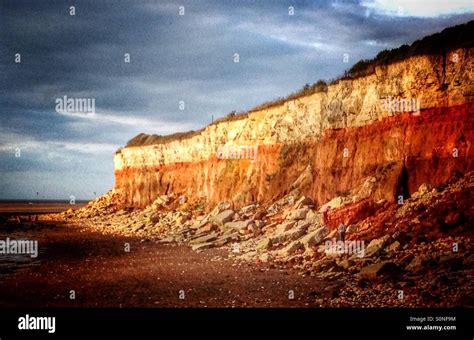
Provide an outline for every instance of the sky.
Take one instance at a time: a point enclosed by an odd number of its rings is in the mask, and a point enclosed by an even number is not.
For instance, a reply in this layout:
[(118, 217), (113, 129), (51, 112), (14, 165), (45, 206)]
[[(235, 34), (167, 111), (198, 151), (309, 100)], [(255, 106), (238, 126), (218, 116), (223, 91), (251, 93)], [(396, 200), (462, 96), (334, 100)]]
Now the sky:
[[(439, 1), (435, 0), (349, 0), (317, 1), (275, 0), (261, 1), (247, 0), (139, 1), (109, 0), (42, 1), (0, 0), (0, 199), (89, 199), (104, 193), (113, 187), (113, 153), (139, 133), (167, 134), (201, 128), (215, 119), (231, 112), (248, 110), (260, 103), (283, 96), (319, 79), (330, 80), (340, 75), (358, 60), (374, 57), (379, 51), (400, 46), (441, 30), (474, 19), (474, 0)], [(73, 98), (94, 99), (94, 113), (74, 108), (67, 111), (57, 110), (58, 99)], [(344, 62), (344, 53), (350, 58)]]

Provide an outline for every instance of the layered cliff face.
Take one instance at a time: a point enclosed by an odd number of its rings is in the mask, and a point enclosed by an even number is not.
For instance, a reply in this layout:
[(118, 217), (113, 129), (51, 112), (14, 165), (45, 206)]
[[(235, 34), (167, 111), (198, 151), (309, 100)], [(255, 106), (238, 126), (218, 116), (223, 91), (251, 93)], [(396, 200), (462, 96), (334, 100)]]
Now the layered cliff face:
[(141, 207), (148, 205), (160, 194), (184, 195), (191, 201), (205, 200), (211, 207), (221, 201), (228, 200), (239, 206), (252, 202), (267, 202), (293, 191), (313, 197), (318, 204), (322, 204), (337, 196), (393, 200), (408, 196), (423, 183), (437, 185), (443, 182), (455, 171), (465, 172), (473, 168), (473, 150), (471, 146), (474, 135), (473, 101), (474, 85), (473, 48), (460, 48), (443, 55), (414, 57), (385, 66), (377, 66), (373, 75), (351, 80), (342, 80), (328, 87), (328, 91), (305, 96), (268, 109), (252, 112), (246, 118), (210, 125), (199, 133), (184, 139), (153, 145), (126, 147), (117, 152), (114, 159), (116, 183), (115, 187), (123, 192), (127, 205)]

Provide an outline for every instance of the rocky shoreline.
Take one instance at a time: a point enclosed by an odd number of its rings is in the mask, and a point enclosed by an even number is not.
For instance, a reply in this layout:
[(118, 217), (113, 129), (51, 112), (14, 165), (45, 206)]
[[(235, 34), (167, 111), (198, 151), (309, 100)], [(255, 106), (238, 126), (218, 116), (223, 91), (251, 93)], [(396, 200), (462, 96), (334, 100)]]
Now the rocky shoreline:
[[(190, 204), (185, 196), (161, 195), (152, 204), (143, 209), (124, 208), (121, 191), (114, 190), (75, 211), (71, 209), (58, 216), (67, 222), (80, 224), (85, 229), (103, 233), (137, 237), (159, 243), (185, 244), (198, 253), (211, 248), (224, 248), (228, 250), (228, 257), (237, 262), (257, 265), (264, 263), (273, 268), (297, 270), (301, 276), (313, 276), (334, 283), (313, 294), (315, 306), (394, 307), (449, 307), (474, 305), (474, 262), (472, 228), (474, 219), (473, 204), (474, 172), (463, 175), (455, 172), (448, 182), (436, 188), (424, 184), (411, 197), (400, 204), (383, 201), (374, 202), (359, 193), (335, 198), (322, 206), (316, 206), (311, 198), (298, 195), (297, 190), (270, 204), (251, 204), (235, 210), (230, 202), (220, 202), (209, 214), (205, 203)], [(345, 228), (344, 243), (340, 243), (339, 226), (341, 221), (351, 221)], [(343, 244), (362, 246), (362, 253), (349, 253)]]

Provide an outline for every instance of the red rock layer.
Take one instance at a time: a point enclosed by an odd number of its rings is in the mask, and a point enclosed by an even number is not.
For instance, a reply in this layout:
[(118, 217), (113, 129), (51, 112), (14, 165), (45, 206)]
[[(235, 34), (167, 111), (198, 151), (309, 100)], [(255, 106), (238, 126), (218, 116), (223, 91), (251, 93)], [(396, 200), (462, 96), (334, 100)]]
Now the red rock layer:
[(213, 157), (205, 161), (189, 163), (178, 163), (142, 168), (126, 168), (115, 172), (116, 188), (124, 188), (128, 205), (142, 207), (150, 203), (160, 194), (184, 194), (192, 201), (205, 200), (212, 206), (220, 201), (231, 200), (238, 206), (254, 201), (262, 202), (274, 199), (298, 187), (301, 194), (311, 195), (320, 205), (334, 197), (345, 194), (371, 176), (376, 177), (375, 190), (371, 199), (394, 201), (398, 195), (409, 196), (423, 183), (429, 183), (435, 186), (445, 181), (455, 171), (465, 172), (473, 169), (473, 150), (471, 146), (474, 135), (473, 103), (450, 107), (423, 110), (418, 117), (408, 113), (402, 113), (372, 124), (360, 127), (327, 130), (321, 140), (309, 139), (285, 145), (259, 145), (257, 160), (223, 160)]

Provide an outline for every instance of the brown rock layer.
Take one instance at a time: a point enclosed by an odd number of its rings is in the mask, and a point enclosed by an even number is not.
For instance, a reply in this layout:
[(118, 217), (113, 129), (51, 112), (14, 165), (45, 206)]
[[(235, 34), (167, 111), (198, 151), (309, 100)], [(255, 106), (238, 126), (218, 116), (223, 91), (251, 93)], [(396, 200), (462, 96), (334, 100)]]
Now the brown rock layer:
[(237, 207), (253, 201), (266, 202), (298, 188), (300, 194), (312, 196), (319, 205), (336, 196), (344, 196), (371, 177), (375, 178), (369, 194), (374, 200), (385, 199), (392, 202), (400, 195), (407, 197), (423, 183), (437, 185), (447, 180), (454, 171), (465, 172), (473, 168), (473, 150), (471, 146), (474, 135), (473, 103), (459, 105), (421, 110), (420, 114), (400, 113), (363, 126), (325, 130), (322, 136), (306, 138), (298, 142), (258, 145), (258, 155), (255, 160), (243, 159), (218, 159), (214, 154), (205, 160), (136, 167), (122, 167), (115, 171), (117, 189), (123, 189), (127, 205), (142, 207), (148, 205), (160, 194), (183, 194), (191, 201), (205, 200), (211, 207), (220, 201), (231, 200)]

